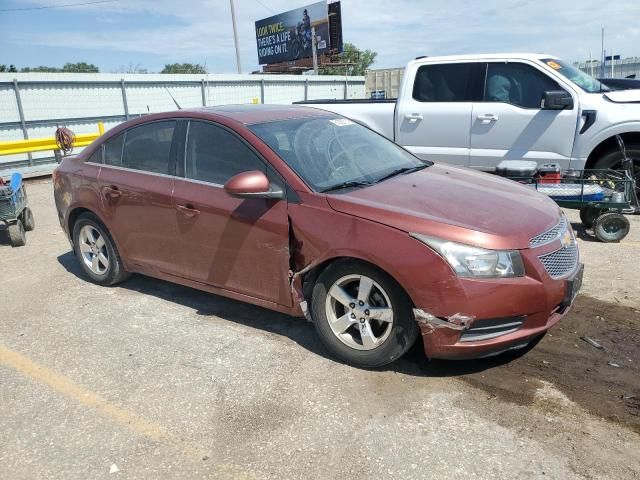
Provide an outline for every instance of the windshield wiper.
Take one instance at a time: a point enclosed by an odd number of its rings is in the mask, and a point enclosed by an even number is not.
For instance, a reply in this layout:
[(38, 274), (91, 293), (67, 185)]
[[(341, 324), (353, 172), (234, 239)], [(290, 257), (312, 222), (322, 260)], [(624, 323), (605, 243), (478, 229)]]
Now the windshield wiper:
[(392, 177), (396, 176), (400, 174), (407, 174), (424, 169), (430, 165), (425, 163), (425, 164), (415, 166), (411, 167), (405, 167), (399, 168), (382, 177), (378, 178), (375, 183), (378, 183)]
[(367, 181), (346, 181), (332, 186), (319, 191), (322, 193), (326, 193), (343, 189), (347, 188), (358, 187), (368, 186), (374, 183)]

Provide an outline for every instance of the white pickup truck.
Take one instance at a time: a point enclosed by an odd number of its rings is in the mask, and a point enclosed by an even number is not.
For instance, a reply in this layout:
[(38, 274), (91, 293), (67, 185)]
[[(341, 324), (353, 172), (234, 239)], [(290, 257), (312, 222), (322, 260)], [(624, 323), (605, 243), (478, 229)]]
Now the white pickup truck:
[(585, 73), (555, 57), (538, 54), (492, 54), (416, 58), (407, 64), (397, 101), (354, 100), (338, 101), (309, 101), (300, 103), (342, 114), (368, 126), (403, 146), (421, 158), (491, 171), (504, 159), (533, 160), (539, 164), (556, 163), (563, 169), (603, 168), (620, 168), (622, 156), (614, 135), (620, 134), (625, 142), (628, 156), (635, 160), (636, 175), (640, 174), (640, 90), (613, 91)]

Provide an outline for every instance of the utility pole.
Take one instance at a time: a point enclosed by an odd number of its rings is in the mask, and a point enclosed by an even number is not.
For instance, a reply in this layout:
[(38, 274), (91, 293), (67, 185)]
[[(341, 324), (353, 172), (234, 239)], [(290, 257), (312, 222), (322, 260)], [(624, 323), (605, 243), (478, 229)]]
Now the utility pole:
[(240, 74), (242, 73), (241, 66), (239, 48), (237, 30), (235, 15), (234, 4), (234, 0), (230, 0), (231, 16), (232, 20), (235, 48), (237, 68), (237, 73)]
[(601, 33), (601, 74), (604, 79), (605, 76), (605, 61), (604, 40), (604, 28), (602, 28)]
[(313, 69), (314, 75), (318, 75), (318, 64), (317, 51), (316, 36), (315, 27), (312, 27), (311, 32), (312, 30), (312, 51), (313, 65)]

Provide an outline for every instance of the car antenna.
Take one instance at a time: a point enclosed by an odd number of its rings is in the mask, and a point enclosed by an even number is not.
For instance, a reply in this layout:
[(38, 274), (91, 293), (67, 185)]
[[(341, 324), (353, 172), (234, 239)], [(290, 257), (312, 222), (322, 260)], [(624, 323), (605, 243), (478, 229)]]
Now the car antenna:
[(167, 87), (165, 87), (165, 88), (175, 104), (179, 111), (180, 109), (181, 111), (181, 106), (179, 104), (173, 96)]

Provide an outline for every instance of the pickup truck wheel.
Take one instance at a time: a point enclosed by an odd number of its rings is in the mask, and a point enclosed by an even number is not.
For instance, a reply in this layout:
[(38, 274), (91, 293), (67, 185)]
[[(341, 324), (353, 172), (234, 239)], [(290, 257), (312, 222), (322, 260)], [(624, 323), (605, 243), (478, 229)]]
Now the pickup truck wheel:
[(336, 357), (347, 363), (358, 367), (369, 368), (379, 367), (390, 363), (401, 357), (414, 343), (418, 334), (418, 328), (413, 315), (409, 298), (396, 282), (382, 272), (368, 265), (352, 261), (342, 261), (329, 266), (320, 276), (313, 289), (311, 306), (314, 325), (323, 343)]
[(73, 238), (74, 252), (83, 270), (94, 283), (106, 286), (113, 285), (126, 279), (129, 275), (124, 269), (122, 261), (111, 236), (105, 226), (93, 214), (85, 213), (78, 217), (73, 227)]
[[(600, 169), (623, 170), (623, 159), (622, 152), (617, 147), (610, 150), (595, 162), (593, 166), (594, 169)], [(640, 197), (640, 143), (629, 143), (625, 145), (627, 156), (633, 160), (633, 173), (636, 183), (636, 194)]]
[(8, 225), (8, 232), (11, 245), (14, 247), (24, 246), (26, 243), (26, 236), (24, 227), (22, 222), (19, 218), (15, 223)]

